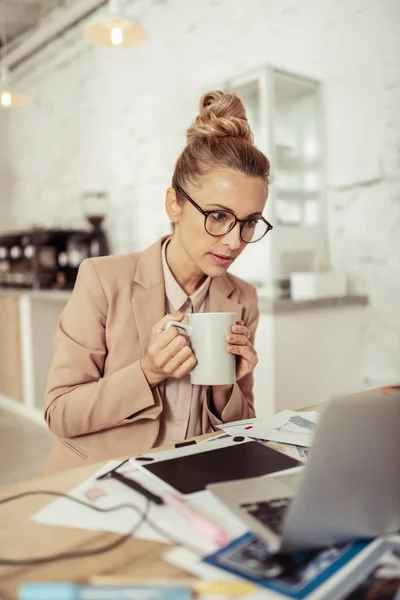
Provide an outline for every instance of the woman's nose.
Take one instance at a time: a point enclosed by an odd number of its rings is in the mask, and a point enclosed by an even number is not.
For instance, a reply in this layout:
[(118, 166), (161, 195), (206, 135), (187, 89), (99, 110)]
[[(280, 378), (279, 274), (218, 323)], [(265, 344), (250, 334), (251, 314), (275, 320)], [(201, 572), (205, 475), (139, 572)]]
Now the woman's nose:
[(242, 242), (240, 234), (240, 226), (241, 226), (240, 222), (237, 222), (233, 229), (224, 236), (224, 240), (225, 244), (229, 246), (229, 248), (233, 250), (236, 249), (240, 248)]

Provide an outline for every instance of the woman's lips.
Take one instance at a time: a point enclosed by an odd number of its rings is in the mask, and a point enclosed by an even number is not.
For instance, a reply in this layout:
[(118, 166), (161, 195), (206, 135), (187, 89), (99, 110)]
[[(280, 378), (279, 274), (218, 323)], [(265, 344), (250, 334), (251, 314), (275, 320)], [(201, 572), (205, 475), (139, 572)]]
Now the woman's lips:
[(222, 255), (211, 253), (210, 254), (211, 256), (214, 260), (219, 266), (226, 266), (230, 264), (234, 259), (233, 257), (229, 257)]

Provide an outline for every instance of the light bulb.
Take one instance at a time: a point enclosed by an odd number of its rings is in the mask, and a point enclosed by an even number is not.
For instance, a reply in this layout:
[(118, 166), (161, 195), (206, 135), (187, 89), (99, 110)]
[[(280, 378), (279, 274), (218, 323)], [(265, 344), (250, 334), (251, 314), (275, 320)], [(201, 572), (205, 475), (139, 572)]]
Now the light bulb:
[(11, 106), (12, 101), (11, 94), (8, 92), (3, 92), (1, 95), (0, 100), (2, 105), (6, 107)]
[(111, 30), (111, 38), (113, 45), (117, 46), (122, 44), (123, 40), (123, 32), (121, 28), (117, 27), (113, 27)]

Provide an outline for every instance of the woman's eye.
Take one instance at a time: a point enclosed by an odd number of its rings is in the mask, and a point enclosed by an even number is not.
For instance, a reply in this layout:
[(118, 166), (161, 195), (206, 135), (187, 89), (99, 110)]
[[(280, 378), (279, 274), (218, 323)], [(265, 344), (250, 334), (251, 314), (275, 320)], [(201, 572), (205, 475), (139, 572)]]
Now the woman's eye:
[(211, 215), (213, 219), (214, 220), (221, 223), (221, 222), (225, 222), (227, 219), (227, 214), (223, 212), (212, 212)]
[(257, 224), (257, 220), (253, 219), (246, 221), (244, 226), (249, 229), (251, 229), (255, 228)]

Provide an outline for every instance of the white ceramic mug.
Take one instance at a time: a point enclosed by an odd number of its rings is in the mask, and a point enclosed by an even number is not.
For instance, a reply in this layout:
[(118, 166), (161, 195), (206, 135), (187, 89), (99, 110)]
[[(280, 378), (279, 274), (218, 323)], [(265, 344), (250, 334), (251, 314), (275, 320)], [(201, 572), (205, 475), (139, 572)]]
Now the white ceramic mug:
[(191, 384), (198, 385), (233, 385), (236, 380), (236, 357), (227, 351), (226, 335), (232, 334), (232, 327), (237, 321), (237, 313), (189, 313), (186, 317), (187, 323), (168, 321), (166, 327), (174, 326), (184, 330), (191, 341), (191, 346), (197, 360), (197, 364), (190, 373)]

